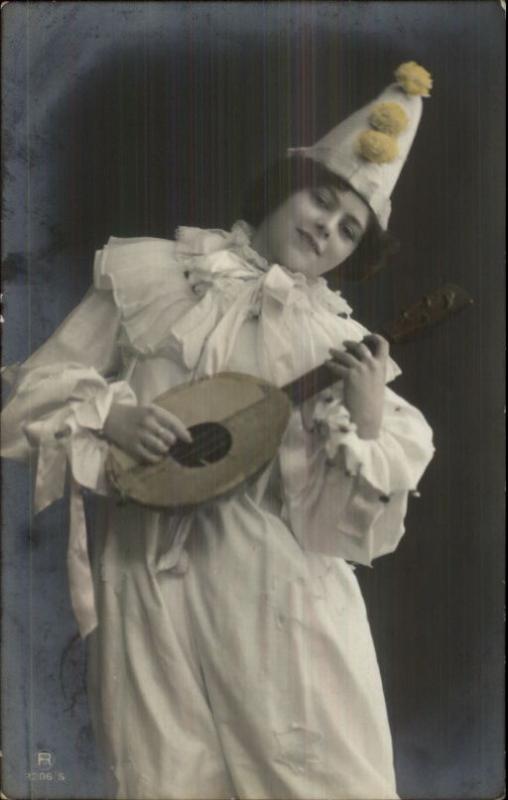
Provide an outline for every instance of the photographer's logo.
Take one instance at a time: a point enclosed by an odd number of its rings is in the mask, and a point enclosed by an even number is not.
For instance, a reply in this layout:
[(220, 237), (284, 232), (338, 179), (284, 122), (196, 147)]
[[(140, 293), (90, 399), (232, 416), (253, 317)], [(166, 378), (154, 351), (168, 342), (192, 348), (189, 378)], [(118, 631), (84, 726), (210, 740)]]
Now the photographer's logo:
[(37, 766), (42, 769), (51, 769), (54, 763), (54, 758), (50, 752), (39, 751), (37, 754)]
[(53, 768), (56, 760), (54, 754), (49, 751), (38, 751), (35, 755), (34, 761), (37, 768), (27, 774), (29, 781), (65, 781), (66, 779), (65, 774), (60, 771), (54, 771)]

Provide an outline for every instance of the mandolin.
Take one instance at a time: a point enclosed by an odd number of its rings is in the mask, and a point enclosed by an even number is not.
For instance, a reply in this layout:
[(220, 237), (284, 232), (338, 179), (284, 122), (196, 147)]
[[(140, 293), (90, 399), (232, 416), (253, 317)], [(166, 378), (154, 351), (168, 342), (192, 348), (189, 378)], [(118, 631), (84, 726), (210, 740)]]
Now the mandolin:
[[(110, 447), (106, 468), (109, 479), (120, 499), (160, 510), (181, 510), (214, 500), (226, 494), (257, 473), (274, 457), (288, 423), (292, 405), (298, 405), (336, 382), (338, 378), (323, 364), (290, 383), (280, 388), (262, 379), (242, 373), (226, 372), (176, 387), (158, 397), (154, 402), (179, 417), (190, 431), (194, 440), (190, 444), (179, 440), (170, 449), (167, 456), (156, 464), (143, 465), (114, 445)], [(380, 332), (392, 344), (400, 344), (416, 338), (429, 328), (447, 319), (473, 302), (463, 288), (448, 284), (422, 298), (419, 302), (405, 310), (395, 321), (383, 327)]]

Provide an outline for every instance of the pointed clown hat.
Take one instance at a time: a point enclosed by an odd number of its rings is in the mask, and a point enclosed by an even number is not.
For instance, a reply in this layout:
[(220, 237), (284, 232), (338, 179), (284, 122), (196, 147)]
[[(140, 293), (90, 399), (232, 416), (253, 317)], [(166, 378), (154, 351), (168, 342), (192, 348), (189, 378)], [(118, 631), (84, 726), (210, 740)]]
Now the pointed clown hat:
[(422, 97), (428, 97), (432, 86), (432, 77), (424, 68), (414, 62), (408, 62), (399, 66), (394, 74), (396, 82), (387, 87), (377, 98), (353, 114), (334, 128), (311, 147), (290, 148), (288, 155), (297, 154), (320, 163), (333, 173), (345, 179), (372, 209), (382, 229), (387, 229), (391, 208), (390, 198), (414, 139), (422, 113)]

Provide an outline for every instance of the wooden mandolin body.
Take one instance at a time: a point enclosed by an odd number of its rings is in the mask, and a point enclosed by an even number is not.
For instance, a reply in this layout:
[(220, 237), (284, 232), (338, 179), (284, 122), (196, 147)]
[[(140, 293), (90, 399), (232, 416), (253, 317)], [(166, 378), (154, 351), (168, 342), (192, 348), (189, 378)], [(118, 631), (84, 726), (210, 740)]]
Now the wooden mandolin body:
[(155, 465), (142, 465), (116, 446), (111, 446), (106, 468), (110, 482), (124, 500), (131, 500), (151, 508), (170, 509), (181, 509), (208, 502), (226, 494), (257, 473), (274, 457), (288, 423), (291, 407), (290, 399), (282, 390), (261, 379), (242, 373), (220, 373), (215, 376), (179, 386), (158, 397), (154, 402), (179, 417), (192, 433), (196, 443), (193, 447), (180, 442), (169, 450), (168, 455)]

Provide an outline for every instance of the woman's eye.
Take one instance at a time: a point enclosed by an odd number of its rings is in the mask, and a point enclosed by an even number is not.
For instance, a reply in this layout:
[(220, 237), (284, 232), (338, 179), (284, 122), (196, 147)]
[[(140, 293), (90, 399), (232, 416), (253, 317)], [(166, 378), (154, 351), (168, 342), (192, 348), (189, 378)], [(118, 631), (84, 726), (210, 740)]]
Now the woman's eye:
[(357, 239), (357, 234), (355, 228), (350, 225), (346, 224), (341, 226), (341, 229), (343, 233), (351, 242), (356, 243)]
[(329, 203), (329, 198), (327, 192), (323, 190), (315, 190), (313, 194), (314, 198), (319, 205), (326, 207)]

